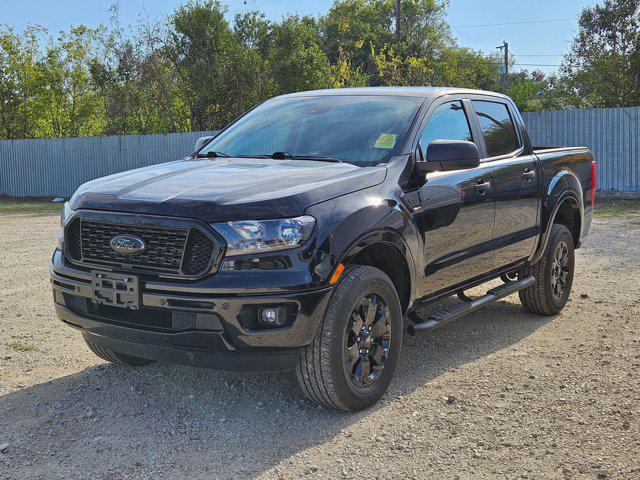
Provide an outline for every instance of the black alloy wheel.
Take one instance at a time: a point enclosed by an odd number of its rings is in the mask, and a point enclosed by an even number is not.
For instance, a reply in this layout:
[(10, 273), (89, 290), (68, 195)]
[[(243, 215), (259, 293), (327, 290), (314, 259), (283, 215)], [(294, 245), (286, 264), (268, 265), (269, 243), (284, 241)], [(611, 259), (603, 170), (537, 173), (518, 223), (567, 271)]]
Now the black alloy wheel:
[(354, 386), (358, 388), (367, 388), (376, 382), (380, 377), (385, 366), (391, 344), (391, 327), (388, 315), (388, 306), (382, 297), (376, 294), (370, 294), (361, 300), (352, 311), (345, 334), (344, 362), (347, 374)]
[(569, 263), (569, 247), (564, 241), (560, 241), (555, 249), (553, 261), (551, 269), (551, 285), (553, 297), (556, 302), (560, 303), (564, 296), (570, 274)]

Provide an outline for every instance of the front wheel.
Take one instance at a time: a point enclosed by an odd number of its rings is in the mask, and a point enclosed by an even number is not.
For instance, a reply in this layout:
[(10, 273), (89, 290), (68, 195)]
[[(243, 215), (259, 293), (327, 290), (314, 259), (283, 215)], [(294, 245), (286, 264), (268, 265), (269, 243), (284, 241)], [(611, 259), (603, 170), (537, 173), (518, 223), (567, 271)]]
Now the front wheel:
[(312, 343), (302, 350), (296, 370), (296, 375), (301, 388), (308, 398), (327, 407), (348, 411), (357, 411), (376, 403), (385, 393), (393, 377), (399, 357), (403, 333), (401, 308), (399, 298), (392, 282), (384, 272), (373, 267), (356, 265), (348, 268), (333, 291), (320, 326)]
[(524, 276), (533, 275), (536, 280), (535, 284), (519, 292), (521, 302), (525, 310), (533, 313), (550, 316), (559, 313), (567, 303), (572, 287), (574, 273), (575, 257), (573, 238), (566, 226), (554, 223), (546, 248), (542, 257), (538, 263), (524, 269)]

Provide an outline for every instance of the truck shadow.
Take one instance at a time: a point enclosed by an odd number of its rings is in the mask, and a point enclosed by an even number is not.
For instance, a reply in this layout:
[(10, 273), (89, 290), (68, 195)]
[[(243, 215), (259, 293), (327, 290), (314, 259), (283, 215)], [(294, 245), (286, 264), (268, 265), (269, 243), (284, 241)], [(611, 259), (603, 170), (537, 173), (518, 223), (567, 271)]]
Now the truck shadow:
[(302, 399), (291, 374), (242, 374), (160, 364), (139, 371), (104, 364), (0, 397), (0, 440), (12, 444), (11, 448), (0, 462), (0, 471), (8, 467), (6, 478), (29, 478), (39, 476), (80, 478), (167, 477), (251, 478), (288, 459), (304, 464), (304, 459), (290, 459), (297, 453), (331, 440), (349, 426), (382, 409), (397, 408), (398, 397), (411, 394), (416, 388), (426, 386), (443, 373), (515, 344), (551, 320), (527, 314), (515, 303), (501, 301), (432, 333), (405, 341), (400, 365), (394, 382), (383, 402), (364, 412), (348, 414), (324, 410)]

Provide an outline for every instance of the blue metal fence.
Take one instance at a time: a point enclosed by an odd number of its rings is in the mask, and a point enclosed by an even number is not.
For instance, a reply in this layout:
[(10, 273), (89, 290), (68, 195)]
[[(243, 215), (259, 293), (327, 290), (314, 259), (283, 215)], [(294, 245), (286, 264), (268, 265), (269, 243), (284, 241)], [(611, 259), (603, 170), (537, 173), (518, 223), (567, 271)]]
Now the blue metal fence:
[[(131, 169), (178, 159), (191, 152), (196, 140), (208, 132), (191, 132), (163, 135), (71, 138), (0, 141), (0, 195), (20, 197), (37, 196), (70, 196), (80, 184), (95, 178)], [(586, 146), (591, 149), (598, 164), (598, 188), (604, 191), (629, 192), (640, 192), (640, 107), (619, 109), (568, 110), (537, 112), (527, 112), (523, 115), (534, 145), (577, 146)]]
[(210, 134), (205, 131), (162, 135), (138, 135), (49, 139), (9, 140), (0, 141), (0, 195), (19, 197), (61, 196), (69, 198), (81, 183), (100, 177), (132, 169), (179, 159), (191, 153), (197, 138)]
[(534, 145), (565, 146), (587, 146), (592, 151), (598, 167), (598, 189), (604, 191), (631, 193), (640, 191), (640, 127), (639, 123), (640, 107), (631, 108), (563, 110), (538, 112), (525, 112), (523, 116)]

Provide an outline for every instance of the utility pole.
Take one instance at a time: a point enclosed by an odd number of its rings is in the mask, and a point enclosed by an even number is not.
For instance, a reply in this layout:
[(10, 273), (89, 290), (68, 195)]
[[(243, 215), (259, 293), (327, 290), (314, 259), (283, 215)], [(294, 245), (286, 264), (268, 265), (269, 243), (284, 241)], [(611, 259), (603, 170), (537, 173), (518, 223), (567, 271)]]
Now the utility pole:
[(400, 43), (401, 16), (401, 0), (396, 0), (396, 42)]
[(500, 50), (503, 50), (504, 56), (504, 62), (501, 69), (501, 73), (503, 74), (503, 84), (504, 88), (509, 88), (509, 46), (508, 42), (504, 41), (502, 46), (495, 47)]

